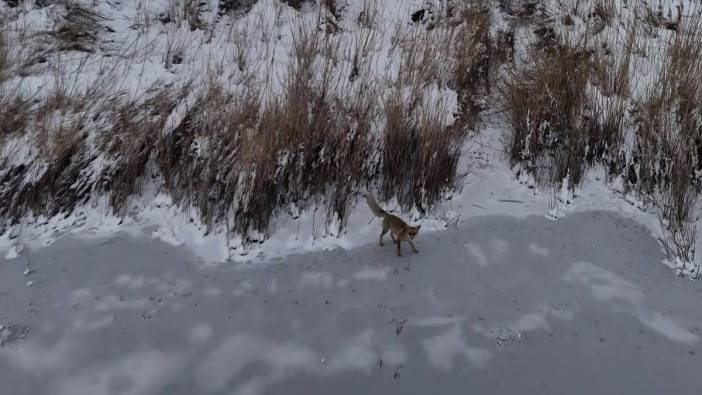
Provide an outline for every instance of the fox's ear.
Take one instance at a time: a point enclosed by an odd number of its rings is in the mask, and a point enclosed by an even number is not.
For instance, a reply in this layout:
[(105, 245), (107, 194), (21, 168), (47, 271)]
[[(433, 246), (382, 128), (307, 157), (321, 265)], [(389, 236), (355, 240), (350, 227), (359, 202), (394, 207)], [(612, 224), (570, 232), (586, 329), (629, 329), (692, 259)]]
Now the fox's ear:
[(421, 226), (422, 225), (419, 225), (415, 227), (415, 230), (418, 232), (420, 230)]

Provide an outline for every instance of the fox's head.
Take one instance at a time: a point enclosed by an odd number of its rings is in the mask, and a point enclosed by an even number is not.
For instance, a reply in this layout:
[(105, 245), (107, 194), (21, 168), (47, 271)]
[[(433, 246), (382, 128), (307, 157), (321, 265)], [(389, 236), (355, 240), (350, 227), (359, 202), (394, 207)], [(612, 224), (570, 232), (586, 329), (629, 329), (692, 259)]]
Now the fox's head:
[(421, 227), (421, 225), (417, 225), (419, 226), (412, 227), (408, 227), (407, 232), (406, 232), (409, 237), (409, 239), (414, 239), (414, 238), (418, 233)]

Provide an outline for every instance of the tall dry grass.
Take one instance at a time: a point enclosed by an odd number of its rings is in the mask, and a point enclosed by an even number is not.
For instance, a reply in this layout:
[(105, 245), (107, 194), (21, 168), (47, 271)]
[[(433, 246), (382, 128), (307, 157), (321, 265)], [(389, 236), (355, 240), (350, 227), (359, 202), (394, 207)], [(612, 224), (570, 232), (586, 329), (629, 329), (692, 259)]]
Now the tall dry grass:
[[(139, 196), (147, 185), (172, 196), (175, 203), (185, 210), (193, 208), (211, 229), (225, 227), (230, 233), (245, 236), (252, 242), (270, 233), (273, 220), (280, 214), (312, 207), (322, 208), (326, 224), (342, 230), (358, 193), (369, 188), (380, 188), (383, 199), (396, 199), (404, 209), (425, 212), (456, 186), (458, 162), (464, 140), (478, 121), (478, 96), (489, 93), (499, 55), (490, 35), (491, 12), (475, 2), (459, 5), (429, 26), (397, 26), (390, 50), (384, 41), (389, 27), (384, 25), (379, 4), (367, 0), (356, 22), (340, 24), (343, 11), (336, 1), (324, 1), (315, 21), (301, 19), (290, 31), (292, 44), (285, 66), (277, 75), (270, 60), (281, 55), (276, 45), (280, 9), (275, 9), (274, 27), (263, 16), (249, 25), (232, 25), (224, 41), (231, 70), (218, 63), (202, 63), (201, 74), (208, 77), (165, 83), (157, 80), (148, 87), (135, 95), (122, 88), (118, 73), (147, 59), (148, 53), (159, 49), (150, 33), (156, 18), (183, 21), (192, 29), (204, 26), (195, 2), (172, 0), (165, 15), (154, 15), (145, 6), (139, 9), (133, 26), (136, 41), (120, 51), (109, 49), (110, 60), (95, 62), (101, 38), (93, 34), (103, 26), (101, 16), (88, 7), (64, 22), (50, 49), (40, 53), (50, 61), (36, 71), (54, 76), (38, 101), (4, 94), (0, 100), (0, 144), (5, 136), (25, 136), (37, 166), (30, 166), (7, 156), (0, 171), (0, 228), (17, 222), (26, 214), (51, 216), (68, 213), (95, 198), (105, 197), (115, 214), (127, 215), (132, 199)], [(174, 73), (180, 68), (170, 67), (189, 49), (175, 24), (166, 23), (161, 62)], [(17, 76), (14, 61), (0, 51), (0, 77)], [(459, 113), (449, 114), (454, 105), (444, 97), (447, 87), (459, 92)], [(94, 84), (79, 83), (83, 67), (94, 70)], [(384, 56), (392, 57), (393, 67), (377, 70), (377, 62)], [(67, 52), (72, 53), (71, 65), (62, 70), (60, 59)], [(332, 20), (335, 29), (320, 29)]]
[(30, 114), (30, 101), (22, 95), (16, 87), (9, 87), (4, 84), (11, 76), (13, 69), (13, 62), (9, 39), (5, 29), (8, 27), (2, 22), (0, 22), (0, 147), (6, 138), (15, 133), (20, 133), (25, 130)]
[[(666, 238), (665, 243), (671, 259), (677, 258), (684, 265), (691, 265), (694, 260), (697, 216), (696, 211), (701, 184), (699, 178), (702, 126), (700, 115), (702, 104), (702, 15), (692, 10), (689, 18), (675, 25), (675, 29), (661, 23), (652, 24), (657, 14), (644, 7), (644, 29), (668, 29), (674, 32), (662, 53), (651, 63), (647, 56), (656, 48), (643, 45), (638, 19), (630, 21), (620, 47), (612, 49), (606, 45), (608, 40), (588, 42), (589, 36), (579, 41), (551, 34), (549, 41), (542, 40), (531, 51), (524, 67), (512, 70), (503, 84), (502, 95), (512, 126), (505, 140), (511, 164), (532, 175), (538, 183), (556, 192), (567, 179), (569, 188), (576, 188), (590, 168), (599, 164), (606, 168), (611, 178), (622, 177), (626, 191), (634, 191), (656, 207)], [(607, 2), (598, 2), (592, 15), (608, 25), (613, 11)], [(634, 91), (646, 73), (653, 76), (643, 97)], [(635, 19), (641, 14), (637, 7), (633, 14)], [(649, 62), (649, 70), (642, 67), (643, 62)], [(588, 33), (597, 35), (602, 29)], [(543, 31), (555, 31), (544, 26)]]
[[(254, 80), (244, 79), (247, 88), (232, 96), (214, 77), (175, 132), (165, 135), (158, 156), (159, 167), (166, 187), (179, 204), (197, 207), (204, 222), (212, 226), (223, 223), (236, 234), (268, 234), (270, 222), (278, 213), (307, 207), (313, 202), (324, 208), (327, 225), (333, 222), (343, 227), (357, 191), (379, 182), (384, 198), (396, 197), (405, 208), (415, 207), (425, 211), (454, 185), (460, 148), (466, 135), (466, 123), (447, 124), (444, 107), (427, 107), (421, 100), (425, 88), (432, 84), (456, 84), (457, 72), (444, 73), (444, 61), (449, 60), (454, 64), (468, 49), (467, 38), (477, 45), (485, 45), (485, 38), (466, 31), (462, 20), (445, 36), (451, 38), (449, 45), (424, 31), (416, 30), (412, 40), (397, 40), (397, 50), (402, 52), (399, 69), (391, 94), (381, 103), (375, 81), (356, 80), (355, 76), (369, 73), (372, 54), (379, 49), (380, 34), (375, 30), (377, 14), (368, 5), (363, 24), (349, 46), (344, 45), (329, 31), (300, 26), (294, 32), (291, 59), (282, 79), (283, 94), (274, 100), (264, 99), (264, 88)], [(243, 76), (249, 66), (245, 51), (254, 45), (244, 31), (238, 30), (234, 57)], [(460, 83), (472, 92), (479, 91), (466, 80)], [(337, 68), (342, 59), (350, 59), (348, 67)]]
[(512, 125), (512, 132), (508, 135), (507, 148), (511, 164), (521, 166), (523, 170), (533, 175), (540, 185), (559, 189), (563, 181), (568, 178), (570, 187), (578, 186), (587, 168), (588, 134), (593, 129), (591, 123), (597, 121), (591, 112), (587, 90), (592, 62), (591, 54), (583, 48), (562, 45), (545, 51), (532, 51), (527, 68), (512, 71), (503, 88), (503, 96)]
[[(421, 25), (408, 32), (397, 27), (391, 40), (399, 54), (398, 74), (384, 103), (385, 120), (382, 169), (381, 198), (395, 198), (403, 209), (417, 208), (422, 213), (429, 211), (434, 202), (440, 201), (445, 192), (452, 190), (459, 178), (457, 171), (463, 144), (468, 134), (477, 123), (480, 109), (477, 104), (480, 96), (489, 94), (497, 59), (492, 38), (489, 33), (491, 18), (490, 10), (482, 3), (466, 2), (445, 11), (438, 23), (443, 29), (432, 28), (427, 33)], [(459, 110), (458, 119), (447, 121), (448, 104), (427, 94), (427, 88), (448, 86), (457, 92)]]
[(701, 186), (699, 173), (702, 163), (700, 156), (702, 145), (702, 120), (699, 115), (702, 108), (702, 17), (698, 16), (681, 25), (680, 29), (673, 37), (667, 48), (660, 77), (649, 89), (637, 112), (637, 145), (635, 150), (637, 175), (635, 188), (638, 192), (652, 200), (658, 209), (662, 224), (668, 233), (667, 247), (671, 255), (691, 263), (694, 259), (694, 247), (696, 238), (697, 205)]

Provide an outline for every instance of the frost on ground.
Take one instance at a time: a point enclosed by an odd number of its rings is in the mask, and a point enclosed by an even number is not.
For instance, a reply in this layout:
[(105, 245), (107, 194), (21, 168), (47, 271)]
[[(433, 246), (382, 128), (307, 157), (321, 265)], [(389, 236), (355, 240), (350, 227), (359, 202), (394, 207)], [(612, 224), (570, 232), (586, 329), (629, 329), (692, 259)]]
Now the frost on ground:
[[(698, 307), (702, 292), (701, 284), (673, 276), (660, 263), (662, 251), (645, 227), (621, 215), (600, 211), (583, 211), (552, 221), (542, 216), (477, 216), (453, 228), (425, 234), (416, 241), (421, 252), (397, 260), (391, 247), (383, 248), (374, 243), (348, 249), (305, 253), (267, 262), (208, 265), (185, 249), (145, 238), (84, 240), (68, 237), (32, 254), (33, 273), (23, 276), (24, 264), (19, 260), (0, 261), (0, 382), (14, 394), (261, 394), (322, 393), (333, 387), (337, 394), (379, 393), (404, 394), (444, 393), (557, 394), (698, 394), (702, 379), (697, 373), (702, 355), (702, 314)], [(464, 251), (464, 244), (483, 246), (481, 258)], [(31, 289), (23, 286), (27, 276), (36, 283)]]

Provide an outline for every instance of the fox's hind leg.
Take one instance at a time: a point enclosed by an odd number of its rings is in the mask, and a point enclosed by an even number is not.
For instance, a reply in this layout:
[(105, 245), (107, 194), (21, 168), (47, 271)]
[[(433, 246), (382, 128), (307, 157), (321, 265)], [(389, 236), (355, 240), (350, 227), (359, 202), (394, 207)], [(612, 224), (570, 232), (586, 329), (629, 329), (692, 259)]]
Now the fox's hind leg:
[[(388, 229), (383, 228), (380, 235), (379, 240), (379, 245), (381, 246), (385, 245), (383, 243), (383, 236), (390, 230)], [(392, 233), (391, 236), (392, 238)]]
[(398, 237), (396, 241), (397, 247), (397, 256), (399, 257), (403, 256), (401, 254), (401, 239)]

